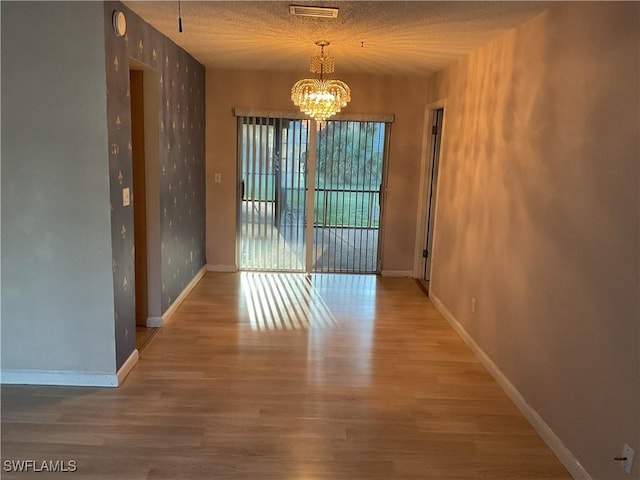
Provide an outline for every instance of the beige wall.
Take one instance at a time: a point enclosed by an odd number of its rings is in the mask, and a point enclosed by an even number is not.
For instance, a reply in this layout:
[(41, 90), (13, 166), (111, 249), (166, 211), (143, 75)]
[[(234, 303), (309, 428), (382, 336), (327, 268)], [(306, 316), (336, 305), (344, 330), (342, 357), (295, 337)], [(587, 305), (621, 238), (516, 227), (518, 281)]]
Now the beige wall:
[[(235, 266), (235, 243), (236, 233), (235, 193), (237, 172), (236, 159), (236, 120), (232, 112), (233, 107), (296, 111), (289, 96), (292, 84), (310, 73), (209, 70), (207, 74), (206, 110), (207, 119), (207, 261), (209, 265), (231, 267)], [(413, 266), (416, 210), (424, 114), (426, 79), (419, 77), (338, 75), (352, 87), (353, 101), (342, 111), (346, 113), (395, 114), (395, 122), (392, 127), (389, 164), (387, 211), (385, 227), (383, 269), (391, 271), (411, 271)], [(222, 182), (216, 185), (213, 180), (215, 172), (222, 174)]]
[[(639, 194), (640, 122), (639, 102), (640, 16), (638, 3), (573, 3), (559, 6), (484, 47), (464, 61), (430, 78), (428, 102), (447, 98), (443, 138), (431, 290), (504, 373), (595, 479), (630, 479), (612, 459), (627, 441), (639, 454), (640, 408)], [(470, 298), (477, 297), (477, 312), (471, 314)], [(631, 478), (640, 478), (637, 456)]]

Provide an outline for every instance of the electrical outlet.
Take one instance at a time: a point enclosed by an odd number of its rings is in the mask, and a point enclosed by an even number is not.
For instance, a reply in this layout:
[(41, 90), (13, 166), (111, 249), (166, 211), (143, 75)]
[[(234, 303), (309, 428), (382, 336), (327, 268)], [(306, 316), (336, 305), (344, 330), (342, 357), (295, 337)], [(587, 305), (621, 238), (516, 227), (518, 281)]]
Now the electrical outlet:
[(620, 464), (623, 469), (627, 474), (631, 473), (634, 456), (634, 450), (626, 443), (623, 448), (622, 458), (626, 460), (621, 460)]
[(475, 297), (472, 297), (471, 302), (471, 312), (474, 313), (476, 312), (476, 308), (477, 302)]

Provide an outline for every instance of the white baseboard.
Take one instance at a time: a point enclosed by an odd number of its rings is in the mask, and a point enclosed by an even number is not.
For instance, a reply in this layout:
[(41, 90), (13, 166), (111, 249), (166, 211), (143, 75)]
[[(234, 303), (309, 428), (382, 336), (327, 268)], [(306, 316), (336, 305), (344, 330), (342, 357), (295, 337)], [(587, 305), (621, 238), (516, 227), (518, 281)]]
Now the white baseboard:
[(203, 266), (196, 274), (193, 278), (176, 299), (169, 307), (165, 312), (155, 326), (160, 327), (164, 326), (175, 312), (180, 305), (207, 272), (207, 266)]
[(381, 270), (380, 274), (382, 275), (380, 276), (391, 277), (412, 277), (414, 273), (410, 270)]
[(147, 317), (146, 322), (146, 327), (153, 328), (155, 328), (162, 327), (164, 323), (162, 317)]
[(118, 387), (118, 378), (117, 374), (98, 373), (88, 372), (62, 371), (24, 370), (6, 370), (0, 370), (0, 383), (4, 384), (23, 385), (52, 385), (75, 386), (104, 387)]
[(88, 372), (62, 371), (24, 370), (8, 370), (4, 369), (0, 371), (0, 383), (4, 384), (23, 385), (51, 385), (74, 386), (105, 387), (118, 387), (118, 378), (117, 374), (98, 373)]
[(228, 273), (237, 272), (238, 270), (236, 265), (228, 265), (218, 264), (210, 265), (211, 264), (207, 265), (207, 269), (208, 271), (217, 272), (224, 272)]
[(493, 377), (500, 386), (562, 463), (575, 480), (591, 480), (593, 479), (562, 441), (536, 411), (530, 406), (522, 395), (498, 367), (479, 346), (453, 315), (436, 296), (431, 293), (429, 298), (436, 307)]
[(119, 370), (114, 374), (105, 373), (66, 371), (22, 370), (8, 370), (4, 369), (0, 370), (0, 383), (10, 385), (46, 385), (69, 386), (104, 387), (118, 387), (124, 380), (138, 360), (138, 349), (134, 350)]

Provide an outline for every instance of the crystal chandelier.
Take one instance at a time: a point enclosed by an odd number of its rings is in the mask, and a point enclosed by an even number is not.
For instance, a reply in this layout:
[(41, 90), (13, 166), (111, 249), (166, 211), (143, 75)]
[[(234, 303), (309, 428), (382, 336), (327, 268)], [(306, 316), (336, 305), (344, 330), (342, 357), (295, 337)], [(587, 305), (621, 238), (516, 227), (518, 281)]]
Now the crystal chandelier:
[(334, 61), (332, 56), (323, 50), (330, 43), (326, 41), (319, 41), (315, 43), (321, 50), (319, 54), (311, 55), (310, 73), (319, 73), (319, 79), (301, 79), (292, 86), (291, 97), (294, 104), (299, 107), (302, 112), (318, 121), (323, 121), (340, 111), (351, 99), (351, 91), (347, 84), (339, 80), (323, 79), (324, 74), (334, 73)]

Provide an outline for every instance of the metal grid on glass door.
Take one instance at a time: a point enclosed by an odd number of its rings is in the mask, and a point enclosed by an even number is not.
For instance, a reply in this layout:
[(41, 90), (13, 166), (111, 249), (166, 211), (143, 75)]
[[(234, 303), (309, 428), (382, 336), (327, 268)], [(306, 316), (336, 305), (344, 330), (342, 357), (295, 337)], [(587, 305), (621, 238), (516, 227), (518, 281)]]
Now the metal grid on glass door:
[(378, 270), (378, 249), (381, 213), (386, 124), (382, 122), (350, 121), (328, 121), (319, 123), (316, 152), (314, 192), (313, 272), (374, 273)]
[(239, 195), (240, 214), (239, 219), (239, 267), (243, 270), (282, 271), (304, 271), (305, 254), (306, 190), (306, 168), (309, 124), (308, 120), (256, 117), (238, 117), (240, 190)]

